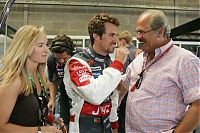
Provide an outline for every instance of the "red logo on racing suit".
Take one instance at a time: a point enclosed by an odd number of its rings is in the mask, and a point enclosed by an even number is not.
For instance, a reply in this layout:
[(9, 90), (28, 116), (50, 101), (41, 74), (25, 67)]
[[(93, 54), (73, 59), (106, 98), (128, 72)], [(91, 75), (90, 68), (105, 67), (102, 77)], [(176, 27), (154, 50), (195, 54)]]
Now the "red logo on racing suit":
[(86, 85), (90, 83), (90, 80), (88, 79), (93, 78), (92, 75), (92, 74), (86, 66), (82, 64), (78, 61), (74, 59), (72, 59), (69, 63), (68, 67), (69, 69), (71, 81), (77, 86), (82, 86)]
[(89, 115), (102, 116), (108, 116), (110, 113), (112, 106), (113, 105), (109, 102), (110, 103), (103, 103), (99, 105), (93, 105), (89, 103), (87, 103), (85, 102), (81, 111), (81, 114)]

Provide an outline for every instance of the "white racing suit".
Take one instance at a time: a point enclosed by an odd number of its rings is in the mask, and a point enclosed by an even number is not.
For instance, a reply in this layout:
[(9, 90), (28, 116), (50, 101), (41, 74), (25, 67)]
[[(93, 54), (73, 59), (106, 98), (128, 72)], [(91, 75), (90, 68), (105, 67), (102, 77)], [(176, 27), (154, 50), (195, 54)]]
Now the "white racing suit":
[(111, 127), (114, 129), (118, 128), (118, 124), (117, 122), (118, 118), (117, 114), (118, 102), (118, 95), (115, 89), (121, 80), (122, 76), (121, 73), (123, 68), (123, 64), (118, 61), (111, 62), (110, 56), (103, 56), (96, 54), (92, 48), (91, 48), (83, 52), (79, 53), (72, 57), (67, 63), (65, 67), (64, 82), (66, 90), (68, 95), (72, 100), (72, 108), (70, 111), (70, 116), (69, 133), (108, 133), (112, 132)]

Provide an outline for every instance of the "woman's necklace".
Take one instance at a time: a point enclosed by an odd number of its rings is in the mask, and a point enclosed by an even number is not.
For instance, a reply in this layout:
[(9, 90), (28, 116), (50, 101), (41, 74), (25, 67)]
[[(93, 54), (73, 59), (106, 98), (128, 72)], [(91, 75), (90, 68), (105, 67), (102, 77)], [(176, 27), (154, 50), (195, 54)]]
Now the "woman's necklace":
[[(41, 93), (43, 88), (44, 90), (45, 88), (45, 87), (42, 81), (41, 75), (40, 74), (38, 70), (37, 69), (37, 73), (36, 71), (38, 78), (41, 89)], [(32, 85), (33, 85), (36, 90), (37, 88), (37, 93), (40, 94), (40, 92), (39, 92), (35, 83), (35, 81), (32, 75), (28, 73), (28, 77), (29, 79), (32, 83)]]

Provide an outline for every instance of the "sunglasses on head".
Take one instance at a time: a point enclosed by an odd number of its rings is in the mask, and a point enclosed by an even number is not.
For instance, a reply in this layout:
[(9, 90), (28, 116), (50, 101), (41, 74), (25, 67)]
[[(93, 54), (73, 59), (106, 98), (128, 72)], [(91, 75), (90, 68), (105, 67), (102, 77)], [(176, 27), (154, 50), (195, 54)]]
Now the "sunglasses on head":
[(141, 77), (136, 81), (136, 88), (139, 89), (143, 80), (143, 74), (145, 70), (144, 68), (140, 74), (137, 74)]

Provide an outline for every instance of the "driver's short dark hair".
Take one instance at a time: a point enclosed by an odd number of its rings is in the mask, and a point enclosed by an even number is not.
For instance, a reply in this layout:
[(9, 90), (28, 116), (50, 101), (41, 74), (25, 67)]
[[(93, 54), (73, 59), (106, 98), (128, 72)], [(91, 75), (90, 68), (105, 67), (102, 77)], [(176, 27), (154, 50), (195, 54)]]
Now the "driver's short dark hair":
[(105, 30), (104, 23), (110, 23), (116, 25), (117, 27), (120, 26), (119, 20), (118, 19), (107, 14), (101, 13), (102, 14), (98, 14), (91, 19), (88, 25), (88, 30), (91, 41), (91, 45), (93, 45), (94, 42), (93, 33), (97, 34), (101, 37), (104, 32), (105, 34)]

